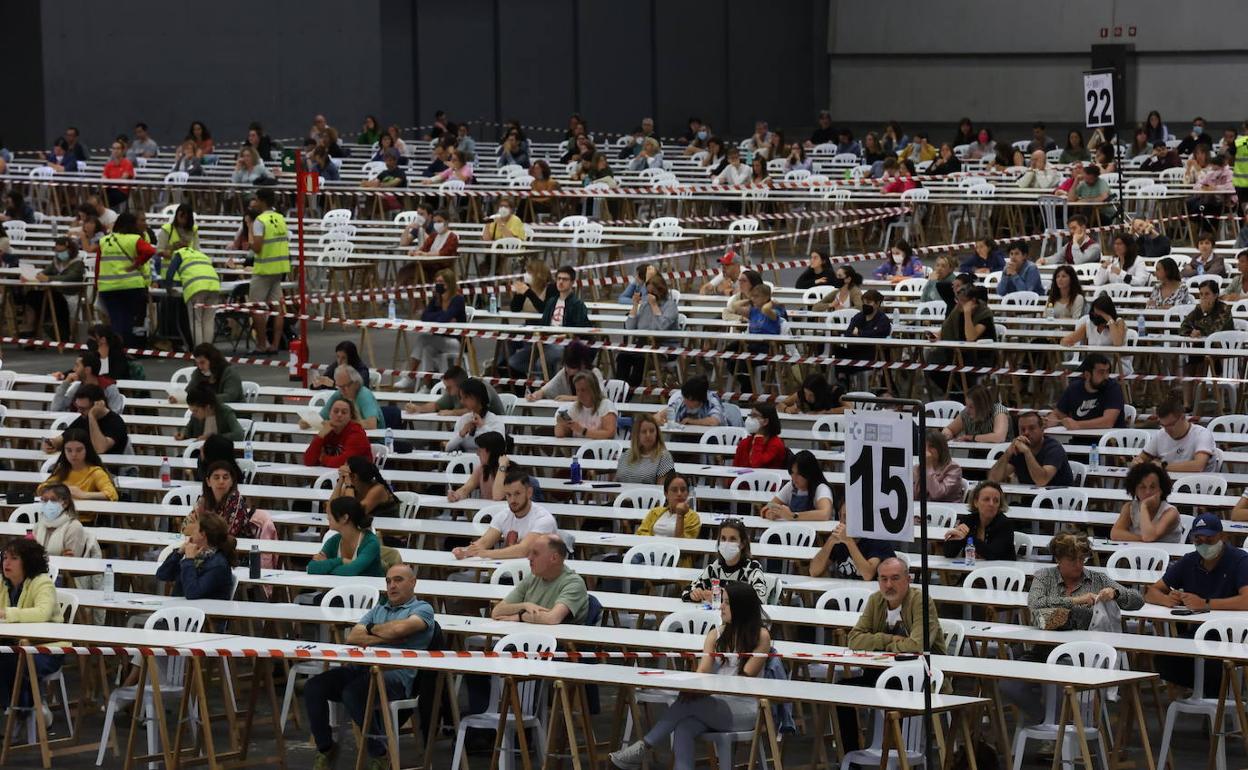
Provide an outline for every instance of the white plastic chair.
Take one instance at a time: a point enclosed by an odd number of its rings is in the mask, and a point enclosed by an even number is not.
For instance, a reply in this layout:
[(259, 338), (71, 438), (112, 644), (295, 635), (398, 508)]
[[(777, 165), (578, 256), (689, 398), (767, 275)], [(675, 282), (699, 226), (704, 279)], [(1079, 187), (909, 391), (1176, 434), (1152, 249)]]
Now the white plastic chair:
[[(900, 690), (913, 693), (923, 691), (924, 678), (928, 676), (923, 661), (916, 661), (896, 665), (888, 668), (882, 673), (875, 686), (880, 690)], [(869, 748), (846, 753), (841, 765), (841, 770), (850, 770), (854, 765), (876, 767), (881, 766), (885, 715), (882, 710), (874, 712), (873, 737)], [(922, 715), (902, 720), (903, 743), (907, 759), (911, 766), (925, 766)], [(939, 692), (943, 684), (943, 672), (933, 667), (930, 674), (932, 692)]]
[(176, 507), (180, 506), (193, 507), (197, 502), (202, 493), (202, 486), (189, 486), (176, 487), (168, 490), (164, 495), (161, 502), (161, 506), (169, 506)]
[(631, 387), (626, 381), (618, 379), (610, 379), (605, 382), (603, 390), (606, 398), (616, 404), (621, 404), (628, 401), (631, 393)]
[(765, 544), (775, 544), (790, 547), (812, 547), (815, 537), (815, 531), (812, 526), (795, 522), (786, 522), (771, 525), (762, 532), (759, 538), (759, 542)]
[(1098, 442), (1100, 449), (1121, 447), (1138, 450), (1142, 450), (1148, 439), (1149, 432), (1141, 429), (1120, 428), (1107, 430), (1101, 437)]
[[(32, 503), (19, 506), (12, 511), (8, 519), (8, 523), (32, 525), (36, 522), (39, 515), (40, 505), (36, 503)], [(53, 462), (60, 458), (52, 458)]]
[[(1157, 764), (1158, 770), (1165, 770), (1176, 719), (1179, 714), (1197, 715), (1207, 719), (1215, 736), (1220, 734), (1222, 726), (1213, 724), (1219, 699), (1204, 697), (1206, 658), (1195, 657), (1194, 682), (1193, 694), (1189, 697), (1172, 701), (1167, 710)], [(1195, 639), (1243, 644), (1248, 643), (1248, 619), (1234, 618), (1219, 618), (1203, 622), (1197, 629)], [(1217, 767), (1222, 770), (1226, 767), (1225, 738), (1219, 738)], [(1229, 708), (1224, 712), (1227, 718), (1235, 719), (1235, 708)], [(1214, 665), (1221, 665), (1220, 660), (1213, 660)], [(1238, 725), (1238, 729), (1244, 729), (1245, 725)]]
[(1172, 494), (1183, 493), (1220, 496), (1225, 494), (1227, 489), (1227, 482), (1225, 477), (1213, 474), (1193, 474), (1174, 479)]
[(983, 588), (988, 590), (1014, 592), (1021, 591), (1026, 578), (1025, 574), (1017, 568), (1005, 566), (992, 566), (990, 567), (979, 567), (969, 572), (964, 585), (968, 588)]
[(1088, 499), (1086, 491), (1077, 488), (1069, 487), (1070, 488), (1043, 489), (1037, 492), (1032, 499), (1032, 508), (1050, 508), (1061, 511), (1069, 510), (1078, 511), (1086, 510)]
[(530, 564), (524, 559), (506, 560), (493, 570), (490, 577), (490, 583), (496, 585), (518, 585), (530, 574)]
[(941, 618), (939, 622), (943, 632), (946, 650), (946, 654), (952, 656), (960, 656), (966, 633), (965, 625), (961, 622), (956, 620)]
[(176, 385), (189, 383), (190, 378), (197, 368), (193, 366), (178, 368), (171, 377), (170, 383)]
[[(509, 710), (505, 723), (500, 766), (505, 770), (511, 766), (512, 746), (517, 725), (522, 729), (532, 729), (537, 738), (538, 757), (543, 756), (545, 751), (545, 729), (539, 715), (544, 687), (542, 680), (524, 680), (516, 683), (521, 707), (521, 714), (517, 715)], [(498, 705), (502, 696), (502, 680), (498, 677), (491, 677), (490, 707), (486, 712), (463, 717), (458, 727), (452, 761), (450, 767), (459, 769), (463, 755), (466, 732), (469, 728), (497, 732), (500, 716)], [(513, 633), (500, 639), (493, 648), (496, 653), (520, 652), (530, 655), (535, 655), (554, 651), (557, 643), (553, 635), (534, 632)]]
[(963, 404), (959, 402), (950, 400), (938, 400), (925, 404), (924, 409), (927, 416), (935, 419), (946, 420), (952, 420), (959, 416), (965, 408)]
[(260, 386), (257, 382), (251, 381), (242, 381), (242, 386), (244, 402), (249, 403), (256, 403), (260, 395)]
[(745, 489), (751, 491), (776, 493), (789, 479), (788, 474), (780, 471), (763, 469), (755, 469), (750, 472), (735, 477), (730, 485), (731, 490)]
[(478, 464), (479, 460), (476, 453), (453, 456), (448, 461), (444, 473), (444, 477), (449, 489), (457, 488), (464, 483), (464, 479), (460, 479), (459, 476), (471, 476)]
[(420, 506), (419, 493), (407, 491), (401, 491), (395, 493), (400, 503), (399, 512), (400, 518), (407, 519), (416, 519), (419, 512)]
[[(655, 542), (635, 545), (625, 552), (622, 559), (624, 565), (636, 564), (645, 566), (665, 568), (677, 566), (681, 556), (681, 550), (674, 545), (664, 542)], [(625, 593), (629, 593), (626, 588)]]
[[(64, 710), (65, 721), (68, 726), (70, 737), (74, 736), (74, 722), (72, 718), (63, 666), (54, 672), (40, 678), (39, 685), (46, 692), (55, 685), (59, 685), (61, 706)], [(64, 591), (56, 590), (56, 597), (58, 608), (58, 615), (64, 623), (74, 623), (80, 602), (77, 597)], [(28, 745), (34, 745), (36, 741), (37, 724), (34, 718), (27, 718), (27, 741)], [(29, 711), (29, 709), (19, 707), (17, 711)]]
[(616, 461), (628, 446), (626, 442), (607, 439), (605, 440), (592, 440), (583, 444), (577, 449), (576, 456), (579, 460), (591, 459), (609, 461)]
[[(160, 608), (148, 616), (144, 624), (144, 629), (150, 631), (162, 627), (166, 630), (192, 633), (201, 631), (206, 614), (198, 608), (186, 606)], [(160, 667), (159, 685), (165, 708), (176, 708), (184, 689), (183, 683), (186, 658), (174, 656), (162, 659), (154, 657), (148, 664)], [(116, 714), (123, 704), (135, 702), (137, 695), (137, 685), (117, 687), (109, 695), (102, 734), (96, 759), (97, 766), (103, 763)], [(155, 724), (154, 701), (150, 687), (144, 687), (143, 718), (146, 723), (148, 750), (149, 755), (157, 753), (158, 731)], [(196, 712), (193, 708), (188, 711), (188, 718), (193, 724), (196, 720)]]
[(727, 426), (715, 426), (705, 431), (699, 439), (699, 443), (702, 447), (717, 445), (736, 447), (748, 434), (743, 428)]
[(661, 486), (632, 488), (625, 490), (615, 497), (613, 504), (613, 508), (618, 511), (628, 509), (634, 509), (646, 512), (665, 504), (665, 496)]
[(927, 518), (929, 527), (936, 527), (951, 528), (956, 525), (957, 517), (965, 511), (965, 507), (951, 504), (927, 502)]
[(1158, 547), (1142, 546), (1130, 546), (1116, 550), (1110, 556), (1106, 563), (1107, 570), (1121, 569), (1152, 572), (1159, 579), (1164, 573), (1169, 564), (1170, 558), (1168, 552)]
[(1051, 562), (1051, 557), (1046, 554), (1042, 554), (1041, 551), (1048, 548), (1049, 540), (1048, 536), (1034, 535), (1016, 530), (1013, 535), (1015, 552), (1020, 560), (1042, 562)]
[[(1117, 651), (1111, 646), (1102, 642), (1079, 641), (1061, 644), (1052, 650), (1047, 659), (1048, 665), (1069, 665), (1088, 668), (1113, 669), (1117, 664)], [(1058, 729), (1057, 721), (1060, 699), (1065, 696), (1056, 685), (1044, 685), (1045, 711), (1044, 722), (1019, 728), (1016, 732), (1013, 750), (1014, 770), (1021, 770), (1027, 742), (1031, 740), (1056, 741)], [(1095, 691), (1080, 691), (1078, 697), (1084, 725), (1083, 736), (1089, 743), (1095, 740), (1104, 769), (1109, 769), (1105, 746), (1101, 740), (1101, 733), (1095, 726), (1097, 718), (1097, 695)], [(1061, 750), (1064, 767), (1072, 767), (1076, 751), (1078, 735), (1072, 725), (1067, 725)]]
[(843, 438), (845, 431), (844, 417), (840, 415), (824, 415), (816, 419), (811, 428), (812, 437), (817, 441), (835, 441)]
[[(843, 586), (826, 590), (816, 599), (815, 610), (827, 610), (849, 612), (862, 612), (873, 591), (865, 587)], [(825, 644), (825, 628), (818, 625), (815, 629), (815, 640), (817, 644)]]

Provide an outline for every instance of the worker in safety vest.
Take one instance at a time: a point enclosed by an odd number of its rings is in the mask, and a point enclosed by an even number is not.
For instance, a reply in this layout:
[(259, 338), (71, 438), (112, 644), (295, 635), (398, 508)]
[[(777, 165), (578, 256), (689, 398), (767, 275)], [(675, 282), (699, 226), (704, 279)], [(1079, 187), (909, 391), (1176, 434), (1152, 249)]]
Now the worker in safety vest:
[(255, 217), (249, 240), (251, 250), (255, 255), (248, 299), (254, 303), (269, 303), (268, 307), (260, 309), (253, 315), (253, 328), (256, 334), (257, 346), (254, 352), (258, 354), (278, 352), (283, 333), (284, 314), (272, 316), (273, 324), (271, 339), (265, 334), (270, 310), (285, 310), (282, 288), (282, 283), (290, 271), (288, 230), (285, 218), (274, 209), (275, 197), (271, 189), (259, 189), (251, 202), (250, 208)]
[(1240, 135), (1236, 138), (1234, 146), (1233, 183), (1237, 195), (1239, 211), (1243, 211), (1248, 204), (1248, 119), (1241, 126)]
[(137, 219), (133, 213), (125, 212), (118, 216), (111, 233), (99, 241), (99, 257), (97, 269), (97, 286), (100, 299), (109, 317), (109, 324), (116, 333), (120, 334), (128, 346), (138, 346), (135, 324), (146, 316), (148, 262), (156, 253), (155, 247), (145, 240)]
[(174, 252), (166, 277), (169, 281), (179, 283), (182, 288), (182, 296), (189, 317), (192, 346), (197, 346), (203, 343), (212, 343), (215, 337), (215, 325), (216, 307), (221, 301), (219, 276), (212, 263), (211, 257), (195, 248), (187, 246)]

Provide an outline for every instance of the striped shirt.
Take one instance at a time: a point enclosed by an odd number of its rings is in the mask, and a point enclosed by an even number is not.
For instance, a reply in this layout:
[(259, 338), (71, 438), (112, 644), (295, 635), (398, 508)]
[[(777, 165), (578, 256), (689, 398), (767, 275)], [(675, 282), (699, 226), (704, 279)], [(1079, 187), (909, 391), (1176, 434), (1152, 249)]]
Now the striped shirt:
[(1092, 619), (1093, 606), (1075, 606), (1071, 601), (1072, 597), (1089, 593), (1095, 594), (1108, 587), (1118, 590), (1117, 605), (1124, 610), (1137, 610), (1143, 606), (1144, 599), (1138, 590), (1122, 586), (1100, 571), (1084, 570), (1082, 578), (1072, 593), (1067, 593), (1066, 586), (1056, 566), (1036, 571), (1033, 577), (1028, 604), (1034, 620), (1038, 624), (1049, 609), (1066, 608), (1070, 610), (1069, 618), (1061, 630), (1088, 630)]

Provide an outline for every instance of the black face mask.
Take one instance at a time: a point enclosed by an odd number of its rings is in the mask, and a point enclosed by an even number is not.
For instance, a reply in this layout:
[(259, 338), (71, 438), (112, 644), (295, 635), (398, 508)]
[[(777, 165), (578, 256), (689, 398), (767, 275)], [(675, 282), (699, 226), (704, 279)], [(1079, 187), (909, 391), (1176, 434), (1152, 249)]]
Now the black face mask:
[(441, 294), (445, 293), (446, 288), (445, 284), (435, 284), (434, 289), (435, 294)]
[(864, 315), (869, 318), (875, 314), (876, 310), (875, 306), (864, 305), (863, 308)]
[(845, 280), (833, 274), (829, 280), (830, 285), (835, 288), (838, 289), (842, 288), (845, 284)]

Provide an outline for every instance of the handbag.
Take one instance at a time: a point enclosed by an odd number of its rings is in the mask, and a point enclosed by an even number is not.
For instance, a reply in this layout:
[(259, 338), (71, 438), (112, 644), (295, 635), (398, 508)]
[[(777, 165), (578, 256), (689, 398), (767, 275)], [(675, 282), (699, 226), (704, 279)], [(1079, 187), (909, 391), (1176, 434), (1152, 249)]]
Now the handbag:
[(1098, 601), (1093, 605), (1092, 619), (1089, 627), (1089, 631), (1096, 631), (1120, 633), (1123, 631), (1121, 610), (1115, 601)]

